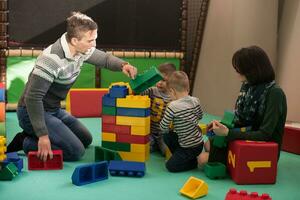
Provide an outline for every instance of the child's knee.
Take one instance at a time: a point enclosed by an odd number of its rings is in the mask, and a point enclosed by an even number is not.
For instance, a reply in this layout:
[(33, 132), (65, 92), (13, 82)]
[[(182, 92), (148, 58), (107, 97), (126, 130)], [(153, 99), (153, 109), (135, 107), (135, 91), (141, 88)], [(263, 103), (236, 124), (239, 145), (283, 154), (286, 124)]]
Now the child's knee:
[(209, 153), (207, 152), (202, 152), (202, 154), (201, 152), (197, 158), (198, 164), (200, 167), (201, 167), (205, 165), (208, 161)]

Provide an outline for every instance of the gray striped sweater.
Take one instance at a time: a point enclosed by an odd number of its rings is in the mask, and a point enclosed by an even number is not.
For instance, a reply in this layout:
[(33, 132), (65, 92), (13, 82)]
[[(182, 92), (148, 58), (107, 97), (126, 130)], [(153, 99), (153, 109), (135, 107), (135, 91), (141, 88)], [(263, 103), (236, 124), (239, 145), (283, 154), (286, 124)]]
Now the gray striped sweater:
[(60, 101), (64, 100), (69, 90), (76, 80), (80, 73), (83, 62), (86, 62), (94, 65), (98, 67), (103, 67), (115, 71), (121, 71), (124, 61), (112, 55), (94, 48), (90, 49), (86, 54), (81, 54), (74, 56), (71, 56), (70, 50), (64, 33), (58, 40), (43, 51), (37, 58), (34, 68), (30, 74), (23, 93), (17, 106), (26, 107), (31, 122), (36, 135), (39, 136), (48, 134), (44, 117), (44, 111), (48, 111), (51, 112), (57, 110), (60, 106)]
[(170, 102), (166, 110), (163, 118), (160, 124), (161, 129), (165, 132), (168, 132), (171, 122), (173, 123), (174, 131), (178, 136), (178, 141), (181, 147), (186, 148), (194, 147), (198, 145), (203, 142), (202, 134), (200, 128), (199, 130), (198, 123), (201, 118), (202, 120), (203, 112), (200, 103), (199, 99), (191, 96), (187, 96), (171, 102)]

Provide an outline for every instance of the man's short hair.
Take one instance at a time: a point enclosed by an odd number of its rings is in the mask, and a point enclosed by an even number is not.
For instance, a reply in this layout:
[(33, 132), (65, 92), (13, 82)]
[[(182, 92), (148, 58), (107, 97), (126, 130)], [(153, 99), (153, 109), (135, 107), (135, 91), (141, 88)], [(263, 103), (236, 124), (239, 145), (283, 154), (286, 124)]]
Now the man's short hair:
[(189, 85), (189, 79), (186, 73), (182, 71), (174, 71), (170, 76), (167, 83), (168, 87), (174, 89), (176, 91), (181, 92), (188, 91), (188, 93), (190, 88)]
[(66, 38), (68, 42), (70, 42), (72, 38), (76, 38), (80, 40), (82, 38), (83, 34), (89, 31), (98, 29), (97, 23), (93, 21), (93, 19), (86, 15), (79, 12), (72, 12), (70, 17), (67, 18), (67, 33)]

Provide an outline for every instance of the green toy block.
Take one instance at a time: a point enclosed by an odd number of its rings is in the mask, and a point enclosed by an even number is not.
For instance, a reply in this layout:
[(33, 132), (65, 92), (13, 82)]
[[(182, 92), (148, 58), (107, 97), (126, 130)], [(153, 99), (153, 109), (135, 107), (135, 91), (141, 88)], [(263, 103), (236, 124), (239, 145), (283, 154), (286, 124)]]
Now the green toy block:
[(118, 160), (122, 160), (122, 159), (117, 151), (112, 150), (105, 148), (97, 146), (95, 148), (95, 162), (103, 161)]
[(102, 114), (107, 115), (116, 116), (116, 107), (110, 106), (102, 106)]
[(227, 145), (226, 137), (225, 136), (221, 136), (215, 135), (213, 139), (213, 146), (220, 147), (218, 148), (226, 147)]
[(235, 116), (233, 112), (229, 111), (226, 111), (225, 109), (224, 114), (224, 115), (221, 121), (222, 124), (226, 126), (226, 127), (230, 129), (234, 127), (234, 118)]
[(225, 178), (226, 176), (226, 167), (223, 163), (217, 162), (208, 162), (204, 167), (204, 171), (207, 177), (211, 179)]
[(0, 180), (11, 180), (16, 176), (18, 175), (18, 169), (13, 163), (9, 163), (7, 166), (2, 169), (1, 168), (0, 175)]
[(158, 71), (156, 67), (151, 67), (150, 69), (146, 71), (142, 74), (136, 75), (138, 76), (134, 79), (130, 80), (129, 84), (130, 84), (131, 89), (133, 90), (135, 94), (138, 94), (144, 91), (150, 87), (154, 85), (159, 81), (163, 79), (163, 78), (162, 74)]
[(123, 151), (130, 152), (130, 145), (129, 143), (113, 142), (106, 141), (102, 141), (102, 147), (107, 148), (111, 150), (119, 151)]

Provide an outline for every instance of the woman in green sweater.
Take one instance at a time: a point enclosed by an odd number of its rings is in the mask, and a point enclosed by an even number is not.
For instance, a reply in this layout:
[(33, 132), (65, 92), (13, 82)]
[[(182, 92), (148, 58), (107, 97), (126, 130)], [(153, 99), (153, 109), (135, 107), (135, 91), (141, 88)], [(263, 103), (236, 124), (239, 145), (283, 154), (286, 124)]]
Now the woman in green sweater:
[[(239, 75), (242, 82), (242, 84), (239, 95), (236, 102), (234, 123), (236, 128), (243, 127), (251, 127), (251, 130), (244, 133), (239, 130), (241, 129), (229, 129), (218, 121), (214, 120), (208, 126), (208, 130), (212, 130), (217, 135), (222, 136), (226, 136), (226, 141), (229, 142), (235, 140), (271, 141), (278, 143), (279, 150), (278, 153), (278, 159), (279, 157), (287, 112), (287, 108), (286, 97), (283, 91), (275, 82), (275, 73), (268, 57), (264, 50), (256, 46), (250, 46), (252, 47), (243, 48), (239, 50), (233, 55), (232, 62), (233, 67)], [(227, 148), (219, 148), (212, 145), (211, 146), (210, 152), (201, 153), (198, 158), (199, 165), (204, 165), (207, 161), (212, 162), (218, 161), (226, 164), (227, 154)]]

